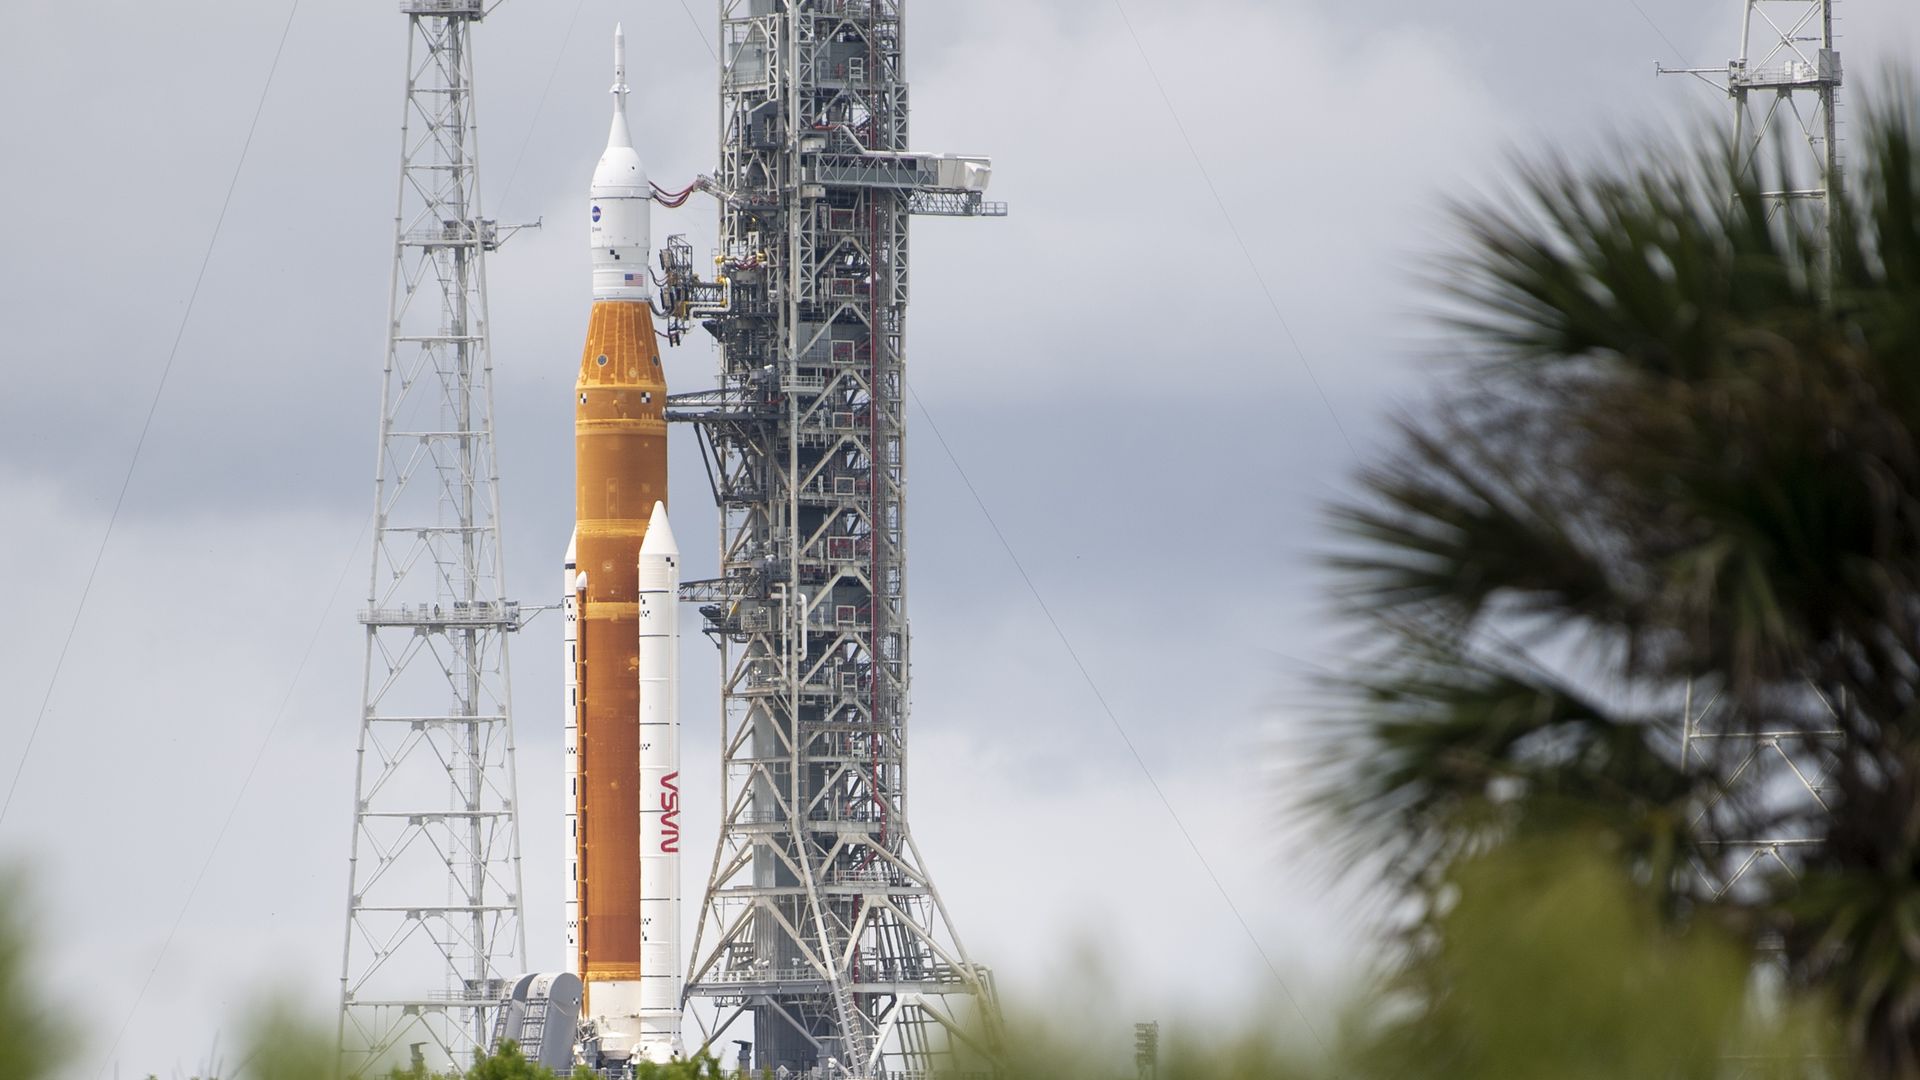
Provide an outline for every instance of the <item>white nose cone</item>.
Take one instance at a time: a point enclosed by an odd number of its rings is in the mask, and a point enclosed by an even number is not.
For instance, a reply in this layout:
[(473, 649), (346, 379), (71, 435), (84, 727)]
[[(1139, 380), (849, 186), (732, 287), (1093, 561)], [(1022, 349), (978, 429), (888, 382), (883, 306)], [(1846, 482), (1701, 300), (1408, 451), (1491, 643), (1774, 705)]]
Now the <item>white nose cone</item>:
[(590, 191), (590, 232), (593, 255), (594, 300), (649, 300), (650, 296), (650, 216), (651, 186), (638, 153), (633, 147), (627, 120), (624, 33), (616, 25), (615, 50), (614, 112), (607, 146), (595, 170)]
[(639, 554), (643, 557), (651, 555), (664, 557), (679, 555), (677, 543), (672, 533), (666, 508), (663, 502), (656, 501), (651, 512), (647, 531), (642, 543)]

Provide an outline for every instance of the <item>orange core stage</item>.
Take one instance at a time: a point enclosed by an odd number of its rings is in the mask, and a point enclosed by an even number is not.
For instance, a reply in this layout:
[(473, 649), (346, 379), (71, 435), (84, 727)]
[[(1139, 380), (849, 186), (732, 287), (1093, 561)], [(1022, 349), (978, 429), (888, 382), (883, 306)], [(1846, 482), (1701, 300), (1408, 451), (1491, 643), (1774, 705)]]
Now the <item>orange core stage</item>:
[(595, 982), (637, 980), (641, 968), (638, 682), (638, 555), (654, 504), (667, 499), (666, 385), (649, 304), (644, 301), (600, 301), (593, 305), (576, 393), (576, 564), (588, 583), (577, 626), (577, 833), (578, 969), (590, 999)]

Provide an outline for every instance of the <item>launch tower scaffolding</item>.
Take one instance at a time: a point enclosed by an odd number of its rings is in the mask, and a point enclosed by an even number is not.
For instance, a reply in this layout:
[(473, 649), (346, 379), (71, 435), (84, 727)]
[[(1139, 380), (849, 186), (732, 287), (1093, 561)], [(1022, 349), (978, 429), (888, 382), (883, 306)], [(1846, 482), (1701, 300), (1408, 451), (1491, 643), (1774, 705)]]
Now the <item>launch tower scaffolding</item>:
[(903, 320), (909, 295), (908, 220), (910, 213), (997, 217), (1005, 207), (982, 199), (988, 168), (983, 159), (909, 153), (901, 0), (721, 0), (720, 171), (722, 262), (732, 289), (729, 308), (705, 324), (720, 342), (720, 388), (671, 398), (670, 419), (695, 423), (710, 463), (721, 520), (720, 579), (688, 586), (722, 652), (724, 818), (693, 951), (687, 993), (716, 1003), (714, 1043), (737, 1021), (751, 1022), (756, 1068), (918, 1076), (989, 1060), (999, 1023), (988, 972), (968, 959), (928, 874), (907, 822), (908, 658)]
[(484, 256), (507, 232), (481, 216), (470, 28), (484, 16), (481, 0), (405, 0), (409, 48), (389, 326), (378, 444), (372, 569), (366, 610), (366, 668), (358, 747), (352, 852), (341, 991), (340, 1040), (354, 1073), (380, 1068), (403, 1047), (431, 1066), (468, 1063), (472, 1050), (486, 1046), (492, 1012), (523, 965), (524, 946), (507, 637), (520, 626), (519, 606), (503, 597)]
[[(1744, 0), (1739, 56), (1722, 68), (1660, 69), (1664, 72), (1697, 76), (1725, 93), (1733, 108), (1733, 144), (1738, 171), (1758, 183), (1774, 214), (1826, 244), (1840, 182), (1836, 106), (1843, 73), (1835, 42), (1833, 0)], [(1831, 761), (1838, 745), (1837, 723), (1805, 731), (1801, 725), (1770, 725), (1732, 714), (1712, 691), (1689, 686), (1683, 707), (1682, 760), (1686, 766), (1710, 765), (1723, 778), (1729, 798), (1703, 812), (1737, 814), (1763, 822), (1804, 822), (1825, 814)], [(1797, 874), (1803, 852), (1820, 841), (1804, 830), (1763, 823), (1730, 844), (1717, 864), (1699, 868), (1713, 892), (1723, 895), (1742, 888), (1752, 876), (1778, 873)], [(1831, 710), (1816, 688), (1808, 686), (1810, 704)]]

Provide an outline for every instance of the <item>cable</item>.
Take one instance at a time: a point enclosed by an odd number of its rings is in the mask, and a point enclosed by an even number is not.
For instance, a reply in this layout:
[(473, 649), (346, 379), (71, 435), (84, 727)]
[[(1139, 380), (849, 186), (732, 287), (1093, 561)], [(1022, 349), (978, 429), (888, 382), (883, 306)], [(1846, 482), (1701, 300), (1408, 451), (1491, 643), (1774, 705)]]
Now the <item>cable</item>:
[(282, 722), (317, 645), (330, 622), (335, 604), (360, 551), (361, 543), (370, 529), (374, 517), (370, 515), (362, 524), (332, 588), (286, 691), (256, 749), (242, 782), (173, 922), (136, 996), (116, 1034), (96, 1077), (104, 1075), (181, 927), (232, 825), (271, 742)]
[(1332, 1052), (1297, 1000), (1287, 982), (1172, 803), (1055, 616), (913, 386), (909, 381), (907, 387), (916, 407), (1000, 543), (1020, 577), (1089, 688), (1112, 727), (1119, 737), (1244, 933), (1266, 966), (1304, 1026), (1325, 1053)]
[(706, 33), (693, 13), (687, 5), (686, 0), (679, 0), (680, 5), (712, 59), (718, 62), (718, 57), (713, 44), (708, 40)]
[(684, 205), (698, 186), (697, 182), (677, 191), (670, 191), (657, 184), (650, 184), (654, 195), (654, 200), (664, 207), (671, 209)]
[(1210, 193), (1275, 317), (1343, 442), (1357, 459), (1358, 451), (1336, 413), (1329, 398), (1264, 278), (1238, 226), (1220, 194), (1186, 127), (1176, 109), (1120, 0), (1112, 0), (1168, 113), (1186, 146)]
[[(299, 0), (293, 0), (211, 237), (145, 421), (120, 493), (75, 615), (76, 628), (134, 472), (141, 451), (196, 300), (279, 65), (299, 7)], [(112, 1041), (96, 1076), (104, 1076), (171, 946), (234, 819), (271, 740), (279, 726), (325, 626), (324, 616), (307, 644), (292, 681), (254, 755), (239, 790), (135, 998)], [(351, 562), (343, 568), (326, 605), (329, 613)], [(55, 682), (72, 640), (74, 627), (70, 629), (55, 669)], [(0, 807), (0, 821), (11, 803), (14, 789), (10, 787), (5, 805)], [(37, 719), (33, 732), (37, 732), (41, 723)], [(18, 769), (13, 782), (17, 786), (19, 775)], [(31, 750), (32, 738), (30, 734), (27, 750)], [(23, 751), (21, 769), (27, 757)]]
[[(1324, 1053), (1331, 1051), (1281, 973), (1155, 777), (1040, 594), (924, 406), (910, 386), (916, 404), (990, 525), (1110, 722), (1218, 892), (1304, 1026)], [(1142, 42), (1121, 0), (1112, 1), (1165, 107), (1254, 278), (1343, 443), (1354, 457), (1360, 456), (1262, 273)]]
[(122, 510), (160, 402), (192, 314), (250, 148), (300, 2), (293, 0), (240, 152), (174, 338), (142, 424), (104, 534), (98, 546), (40, 706), (0, 808), (0, 825), (5, 821), (52, 698), (115, 527)]
[(500, 196), (499, 205), (504, 207), (537, 126), (558, 71), (564, 60), (579, 14), (586, 0), (577, 0), (555, 59), (516, 157)]
[(1637, 0), (1628, 0), (1628, 2), (1654, 32), (1661, 39), (1680, 61), (1683, 66), (1692, 66), (1684, 53), (1652, 18)]

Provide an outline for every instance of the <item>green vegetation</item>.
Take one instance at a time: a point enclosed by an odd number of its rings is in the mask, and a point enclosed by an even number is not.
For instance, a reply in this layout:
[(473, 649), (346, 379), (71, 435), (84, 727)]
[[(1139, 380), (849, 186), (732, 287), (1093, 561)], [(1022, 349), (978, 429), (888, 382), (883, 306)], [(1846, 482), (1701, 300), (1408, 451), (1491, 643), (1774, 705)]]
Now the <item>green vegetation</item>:
[[(565, 1080), (552, 1070), (527, 1060), (515, 1044), (507, 1041), (491, 1056), (477, 1062), (462, 1074), (429, 1073), (422, 1066), (406, 1069), (395, 1068), (389, 1074), (389, 1080)], [(644, 1061), (636, 1067), (634, 1080), (722, 1080), (724, 1075), (715, 1059), (705, 1055), (664, 1065)], [(583, 1071), (577, 1075), (584, 1078), (592, 1075)]]
[[(1661, 949), (1617, 953), (1630, 985), (1603, 979), (1577, 1020), (1503, 1036), (1531, 1056), (1637, 1030), (1657, 1043), (1663, 1026), (1619, 1025), (1613, 990), (1697, 976), (1735, 995), (1686, 1021), (1715, 1038), (1664, 1067), (1615, 1055), (1613, 1071), (1557, 1075), (1712, 1075), (1714, 1057), (1749, 1052), (1739, 1015), (1789, 1014), (1817, 1001), (1837, 1010), (1848, 1075), (1920, 1078), (1920, 159), (1909, 94), (1869, 119), (1852, 145), (1856, 168), (1829, 235), (1777, 210), (1749, 177), (1719, 158), (1653, 159), (1591, 173), (1561, 166), (1525, 172), (1518, 201), (1463, 211), (1466, 241), (1447, 270), (1455, 327), (1474, 351), (1465, 379), (1366, 476), (1367, 497), (1337, 512), (1350, 544), (1336, 563), (1344, 599), (1384, 645), (1338, 689), (1345, 708), (1325, 745), (1337, 780), (1319, 795), (1356, 861), (1417, 904), (1403, 928), (1402, 984), (1413, 996), (1405, 1036), (1447, 1063), (1455, 1034), (1484, 1042), (1473, 1017), (1515, 980), (1529, 995), (1561, 995), (1567, 965), (1508, 956), (1519, 967), (1482, 980), (1467, 955), (1488, 945), (1484, 916), (1504, 934), (1523, 930), (1527, 911), (1474, 915), (1491, 888), (1476, 867), (1494, 851), (1536, 853), (1499, 873), (1528, 875), (1566, 847), (1605, 855), (1659, 924), (1632, 930)], [(1675, 746), (1687, 686), (1826, 775), (1827, 805), (1722, 788), (1738, 759), (1681, 760)], [(1763, 835), (1808, 838), (1725, 892), (1715, 886), (1740, 841)], [(1758, 956), (1777, 955), (1777, 979), (1747, 985), (1735, 977)], [(1444, 1075), (1517, 1075), (1518, 1062), (1488, 1059), (1484, 1067)], [(1704, 1007), (1717, 996), (1704, 985), (1678, 997)], [(1683, 972), (1667, 970), (1666, 957), (1692, 956)], [(1607, 1060), (1595, 1043), (1578, 1060)]]
[(43, 987), (32, 984), (29, 972), (29, 935), (25, 927), (20, 883), (14, 878), (0, 875), (0, 1017), (6, 1018), (0, 1024), (0, 1077), (30, 1080), (50, 1076), (63, 1059), (66, 1030), (53, 1019), (51, 1002)]
[(393, 1068), (388, 1075), (390, 1080), (559, 1080), (556, 1074), (549, 1068), (527, 1060), (517, 1045), (507, 1041), (492, 1055), (475, 1063), (465, 1073), (451, 1074), (428, 1071), (424, 1065), (417, 1064), (410, 1068)]

